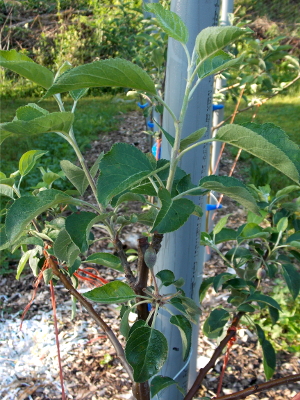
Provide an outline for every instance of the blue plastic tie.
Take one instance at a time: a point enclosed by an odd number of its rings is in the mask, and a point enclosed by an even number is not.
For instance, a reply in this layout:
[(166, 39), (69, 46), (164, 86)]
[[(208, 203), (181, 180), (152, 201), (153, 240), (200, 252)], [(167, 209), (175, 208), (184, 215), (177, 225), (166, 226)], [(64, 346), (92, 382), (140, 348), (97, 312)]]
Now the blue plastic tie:
[(151, 303), (148, 303), (147, 306), (148, 312), (150, 312), (152, 308), (152, 307)]
[(213, 104), (213, 111), (219, 110), (224, 108), (224, 105), (222, 104)]
[[(154, 157), (156, 157), (157, 149), (157, 143), (155, 143), (152, 148), (152, 153)], [(160, 146), (158, 158), (159, 160), (161, 157), (161, 148)]]
[(154, 129), (154, 125), (155, 126), (153, 122), (149, 121), (147, 123), (148, 127), (152, 129), (153, 127)]
[(218, 204), (207, 204), (206, 207), (206, 211), (209, 211), (219, 209), (223, 207), (221, 204), (217, 205)]
[(137, 105), (142, 109), (146, 108), (148, 106), (148, 102), (147, 102), (144, 104), (142, 104), (138, 102)]

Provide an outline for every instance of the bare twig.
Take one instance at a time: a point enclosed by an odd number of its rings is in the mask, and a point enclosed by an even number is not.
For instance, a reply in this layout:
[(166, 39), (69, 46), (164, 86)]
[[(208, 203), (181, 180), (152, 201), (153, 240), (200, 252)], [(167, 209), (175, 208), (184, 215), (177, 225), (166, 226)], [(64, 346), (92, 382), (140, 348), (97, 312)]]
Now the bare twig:
[(53, 272), (61, 281), (65, 287), (81, 304), (86, 309), (88, 313), (93, 319), (96, 323), (105, 333), (108, 337), (116, 351), (116, 353), (120, 360), (124, 368), (128, 374), (131, 380), (133, 381), (133, 375), (132, 370), (127, 361), (125, 357), (124, 351), (120, 343), (114, 333), (97, 312), (96, 312), (91, 304), (75, 289), (67, 277), (61, 272), (56, 264), (55, 260), (50, 256), (49, 261), (50, 266)]
[[(296, 374), (294, 375), (290, 375), (282, 378), (276, 379), (260, 384), (255, 385), (249, 388), (233, 393), (229, 395), (222, 396), (217, 398), (213, 398), (213, 399), (220, 400), (238, 400), (243, 399), (252, 394), (260, 392), (274, 387), (277, 386), (294, 382), (300, 381), (300, 374)], [(300, 395), (298, 398), (299, 393), (297, 396), (290, 400), (296, 400), (300, 399)]]
[[(148, 280), (149, 270), (147, 266), (144, 261), (144, 253), (149, 246), (147, 237), (142, 238), (138, 239), (138, 279), (134, 287), (134, 290), (137, 295), (144, 295), (143, 289), (147, 287)], [(149, 314), (148, 309), (148, 304), (144, 303), (137, 306), (138, 319), (147, 320)], [(137, 302), (141, 301), (141, 299), (137, 297)]]

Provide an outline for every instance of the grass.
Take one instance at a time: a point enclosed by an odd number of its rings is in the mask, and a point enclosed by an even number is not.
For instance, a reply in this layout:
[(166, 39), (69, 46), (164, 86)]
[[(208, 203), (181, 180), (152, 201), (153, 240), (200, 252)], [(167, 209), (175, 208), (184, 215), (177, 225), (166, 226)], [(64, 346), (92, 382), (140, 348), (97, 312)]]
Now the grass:
[[(264, 123), (273, 123), (283, 129), (290, 138), (300, 146), (300, 126), (299, 122), (300, 108), (300, 93), (294, 95), (278, 96), (274, 97), (257, 109), (251, 109), (237, 115), (234, 123), (241, 124), (241, 123), (251, 121), (254, 112), (258, 112), (253, 122), (261, 124)], [(232, 101), (227, 101), (225, 107), (225, 117), (228, 117), (234, 110), (234, 105)], [(244, 100), (239, 108), (246, 108), (248, 104)]]
[[(136, 109), (136, 102), (114, 102), (113, 96), (109, 95), (105, 95), (100, 97), (88, 97), (80, 100), (75, 113), (75, 120), (74, 129), (77, 141), (82, 151), (89, 149), (91, 141), (96, 139), (100, 135), (115, 129), (119, 123), (118, 115)], [(72, 149), (66, 141), (54, 133), (48, 134), (21, 138), (17, 140), (14, 138), (5, 140), (1, 146), (1, 171), (8, 175), (18, 169), (18, 162), (22, 154), (29, 150), (35, 149), (48, 151), (47, 155), (42, 157), (38, 165), (48, 168), (54, 172), (60, 171), (59, 160), (64, 158), (75, 162), (76, 156)], [(37, 102), (37, 99), (4, 99), (1, 103), (1, 122), (9, 122), (14, 118), (16, 109), (31, 102)], [(37, 168), (28, 175), (24, 181), (23, 185), (34, 186), (40, 179), (40, 174)], [(56, 103), (54, 99), (48, 99), (38, 103), (39, 106), (44, 108), (51, 112), (59, 111)], [(67, 112), (71, 109), (72, 104), (71, 100), (66, 99), (64, 102)]]

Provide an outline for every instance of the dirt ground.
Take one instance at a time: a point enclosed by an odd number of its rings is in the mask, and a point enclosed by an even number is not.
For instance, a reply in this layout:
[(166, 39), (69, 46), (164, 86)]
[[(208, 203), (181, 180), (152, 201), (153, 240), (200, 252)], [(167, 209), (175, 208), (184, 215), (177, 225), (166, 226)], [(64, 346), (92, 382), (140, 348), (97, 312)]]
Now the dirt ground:
[[(1, 276), (0, 285), (0, 324), (2, 331), (0, 339), (0, 382), (0, 397), (5, 400), (57, 400), (61, 399), (49, 290), (44, 284), (40, 285), (36, 298), (25, 319), (22, 332), (19, 331), (20, 316), (31, 298), (34, 280), (28, 268), (19, 281), (16, 281), (13, 274)], [(131, 399), (131, 387), (128, 378), (105, 334), (98, 329), (85, 311), (78, 305), (76, 317), (71, 321), (71, 299), (66, 290), (59, 283), (55, 288), (57, 301), (62, 361), (67, 398), (79, 400)], [(238, 338), (232, 348), (227, 369), (223, 383), (223, 394), (228, 394), (261, 383), (265, 381), (262, 363), (262, 353), (255, 334), (243, 325), (238, 332)], [(98, 138), (87, 155), (91, 164), (101, 151), (107, 151), (113, 143), (121, 141), (131, 143), (146, 152), (149, 147), (149, 137), (143, 133), (145, 123), (139, 112), (133, 112), (123, 117), (118, 130)], [(247, 396), (248, 400), (290, 400), (300, 389), (300, 383), (282, 386), (256, 395)], [(277, 367), (274, 378), (300, 373), (300, 365), (298, 357), (281, 351), (277, 356)], [(215, 395), (223, 362), (222, 356), (207, 376), (200, 389), (198, 397)], [(209, 340), (199, 333), (198, 364), (202, 366), (206, 364), (216, 347), (215, 341)], [(119, 318), (119, 307), (96, 305), (96, 309), (104, 315), (104, 319), (112, 328), (123, 341), (123, 337), (118, 334)], [(244, 214), (242, 209), (238, 209), (225, 199), (226, 208), (222, 209), (222, 214), (234, 212), (229, 221), (232, 226), (236, 226), (243, 222)], [(211, 259), (205, 264), (204, 277), (214, 276), (217, 272), (224, 271), (224, 265), (213, 253)], [(210, 290), (203, 303), (202, 323), (205, 319), (212, 304), (225, 301), (224, 294), (216, 294)], [(130, 248), (134, 247), (141, 232), (139, 226), (126, 231), (123, 237), (124, 245)], [(96, 267), (101, 275), (109, 280), (116, 279), (117, 273), (102, 267)], [(220, 169), (222, 174), (228, 173), (233, 160), (226, 156), (221, 163)], [(103, 242), (96, 250), (101, 252), (107, 243)], [(94, 231), (95, 235), (102, 235), (101, 231)]]

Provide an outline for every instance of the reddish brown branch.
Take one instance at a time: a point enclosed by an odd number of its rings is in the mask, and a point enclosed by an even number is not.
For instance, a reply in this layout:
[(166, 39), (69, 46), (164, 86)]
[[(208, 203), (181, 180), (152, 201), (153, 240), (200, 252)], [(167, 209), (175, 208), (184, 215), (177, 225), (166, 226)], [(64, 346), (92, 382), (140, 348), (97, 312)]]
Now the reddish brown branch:
[[(244, 390), (233, 393), (229, 395), (222, 396), (217, 398), (213, 398), (213, 399), (220, 400), (238, 400), (243, 399), (252, 394), (260, 392), (264, 390), (267, 390), (276, 386), (277, 386), (294, 382), (300, 381), (300, 374), (294, 374), (296, 375), (291, 375), (281, 378), (272, 380), (264, 383), (258, 384)], [(296, 400), (298, 400), (297, 396), (296, 396)]]
[(116, 351), (116, 353), (120, 360), (124, 368), (128, 374), (131, 380), (133, 381), (133, 376), (131, 368), (127, 362), (125, 356), (124, 351), (120, 343), (114, 333), (111, 329), (94, 309), (90, 303), (75, 289), (67, 277), (61, 272), (56, 264), (55, 260), (50, 256), (49, 259), (49, 264), (52, 269), (53, 273), (59, 278), (65, 287), (81, 304), (87, 311), (99, 327), (105, 332), (112, 344)]
[(243, 312), (239, 312), (233, 321), (231, 325), (225, 338), (221, 341), (219, 345), (215, 350), (210, 360), (204, 368), (201, 368), (196, 379), (194, 383), (184, 398), (184, 400), (192, 400), (194, 396), (195, 396), (201, 385), (203, 380), (210, 369), (214, 367), (217, 360), (221, 355), (223, 350), (226, 346), (230, 339), (235, 336), (236, 332), (233, 328), (237, 326), (241, 318), (245, 313)]

